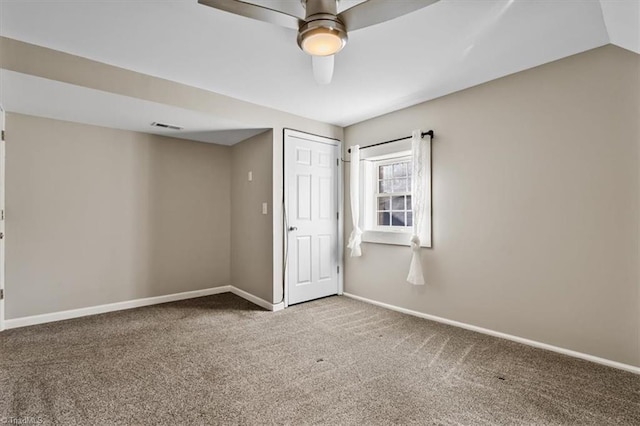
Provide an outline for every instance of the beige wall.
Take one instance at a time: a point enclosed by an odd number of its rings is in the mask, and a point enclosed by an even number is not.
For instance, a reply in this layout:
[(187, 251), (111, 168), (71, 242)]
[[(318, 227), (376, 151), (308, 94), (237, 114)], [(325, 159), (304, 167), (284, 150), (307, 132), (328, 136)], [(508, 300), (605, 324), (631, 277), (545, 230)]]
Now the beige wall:
[(236, 99), (220, 94), (143, 74), (58, 51), (0, 36), (0, 68), (76, 85), (128, 96), (205, 113), (250, 125), (256, 128), (273, 128), (273, 162), (272, 173), (274, 185), (272, 196), (273, 213), (272, 218), (272, 239), (274, 251), (272, 273), (272, 300), (281, 300), (283, 295), (282, 286), (283, 278), (281, 265), (283, 261), (283, 213), (281, 203), (283, 195), (283, 129), (288, 128), (342, 140), (343, 132), (342, 128)]
[[(273, 136), (272, 131), (268, 131), (234, 145), (231, 149), (231, 282), (234, 286), (273, 303), (273, 285), (272, 280), (273, 270), (273, 240), (272, 236), (273, 214), (272, 196), (273, 188), (272, 170)], [(262, 202), (268, 204), (268, 214), (262, 214)], [(248, 174), (252, 172), (252, 181), (248, 181)]]
[[(640, 362), (639, 231), (640, 56), (610, 45), (345, 128), (346, 145), (365, 145), (410, 134), (412, 128), (435, 129), (436, 137), (433, 144), (433, 249), (423, 249), (423, 264), (428, 286), (415, 288), (405, 282), (410, 257), (408, 247), (364, 244), (362, 258), (346, 258), (345, 291), (379, 301), (638, 366)], [(346, 233), (352, 228), (348, 216)]]
[(13, 318), (230, 284), (230, 148), (214, 145), (8, 113), (7, 122), (6, 203), (7, 207), (6, 232), (6, 318)]

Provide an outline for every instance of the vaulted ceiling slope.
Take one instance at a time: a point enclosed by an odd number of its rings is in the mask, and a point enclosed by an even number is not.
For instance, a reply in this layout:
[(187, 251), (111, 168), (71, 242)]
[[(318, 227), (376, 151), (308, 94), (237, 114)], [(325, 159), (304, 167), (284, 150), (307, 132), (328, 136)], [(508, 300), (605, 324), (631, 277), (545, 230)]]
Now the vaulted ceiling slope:
[[(312, 77), (310, 58), (297, 48), (294, 31), (201, 6), (194, 0), (157, 1), (139, 0), (84, 0), (80, 1), (52, 0), (40, 1), (0, 0), (0, 35), (208, 90), (324, 122), (344, 126), (610, 43), (640, 53), (640, 2), (636, 0), (580, 0), (564, 1), (532, 0), (443, 0), (429, 7), (382, 24), (352, 32), (347, 47), (337, 55), (334, 81), (328, 86), (317, 85)], [(297, 0), (254, 0), (260, 4), (270, 4), (299, 8)], [(344, 0), (341, 8), (360, 2), (356, 0)]]

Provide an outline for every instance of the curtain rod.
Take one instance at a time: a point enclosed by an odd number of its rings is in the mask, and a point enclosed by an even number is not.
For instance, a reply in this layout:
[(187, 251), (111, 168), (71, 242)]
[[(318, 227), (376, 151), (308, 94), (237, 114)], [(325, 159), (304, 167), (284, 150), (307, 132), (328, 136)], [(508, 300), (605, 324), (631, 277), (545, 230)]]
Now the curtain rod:
[[(411, 136), (406, 136), (408, 137), (404, 137), (392, 140), (382, 142), (362, 147), (359, 149), (364, 149), (377, 146), (400, 141), (410, 139), (413, 137)], [(424, 132), (423, 131), (421, 135), (423, 138), (428, 135), (432, 138), (434, 137), (434, 133), (433, 129), (428, 131)], [(347, 153), (351, 153), (351, 148), (349, 148)]]

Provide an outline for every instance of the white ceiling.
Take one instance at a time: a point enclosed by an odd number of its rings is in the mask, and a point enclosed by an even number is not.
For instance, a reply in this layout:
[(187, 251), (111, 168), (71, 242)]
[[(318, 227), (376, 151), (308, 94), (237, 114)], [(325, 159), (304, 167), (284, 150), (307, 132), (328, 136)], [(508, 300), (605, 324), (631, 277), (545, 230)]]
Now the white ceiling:
[[(141, 132), (224, 145), (232, 145), (264, 131), (266, 129), (252, 129), (248, 125), (184, 109), (69, 84), (5, 70), (0, 70), (0, 99), (5, 110), (42, 117), (126, 130)], [(184, 130), (173, 130), (154, 127), (150, 125), (153, 121), (182, 126)]]
[[(443, 0), (422, 10), (376, 26), (352, 32), (347, 47), (337, 55), (332, 85), (320, 86), (313, 81), (310, 59), (296, 45), (294, 31), (219, 11), (197, 4), (196, 0), (50, 0), (44, 1), (0, 0), (0, 34), (5, 36), (231, 96), (240, 99), (322, 121), (344, 126), (603, 45), (611, 42), (640, 53), (640, 1), (633, 0)], [(285, 4), (294, 9), (299, 7), (298, 0), (253, 0), (263, 4)]]
[(626, 49), (640, 53), (640, 0), (600, 0), (601, 5), (605, 22), (610, 40), (610, 42)]

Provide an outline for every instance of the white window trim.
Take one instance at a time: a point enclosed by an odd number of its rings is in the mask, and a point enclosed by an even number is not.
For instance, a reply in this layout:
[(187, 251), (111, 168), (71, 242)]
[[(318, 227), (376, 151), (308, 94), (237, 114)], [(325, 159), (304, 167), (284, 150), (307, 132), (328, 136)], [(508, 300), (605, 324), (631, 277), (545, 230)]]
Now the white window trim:
[[(375, 162), (390, 160), (398, 160), (411, 155), (411, 151), (404, 150), (374, 157), (368, 157), (362, 162), (361, 173), (361, 178), (362, 186), (360, 203), (363, 222), (363, 230), (362, 241), (366, 243), (373, 243), (405, 246), (409, 246), (413, 231), (413, 227), (403, 228), (395, 228), (391, 227), (385, 228), (378, 227), (376, 219), (377, 209), (375, 204), (377, 191), (377, 180)], [(428, 206), (425, 210), (426, 217), (425, 220), (425, 230), (424, 235), (420, 235), (421, 247), (431, 247), (431, 206), (430, 179), (431, 173), (427, 173), (427, 177), (430, 181), (426, 188), (429, 188), (428, 201)]]

